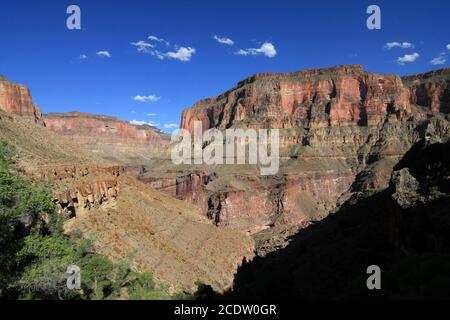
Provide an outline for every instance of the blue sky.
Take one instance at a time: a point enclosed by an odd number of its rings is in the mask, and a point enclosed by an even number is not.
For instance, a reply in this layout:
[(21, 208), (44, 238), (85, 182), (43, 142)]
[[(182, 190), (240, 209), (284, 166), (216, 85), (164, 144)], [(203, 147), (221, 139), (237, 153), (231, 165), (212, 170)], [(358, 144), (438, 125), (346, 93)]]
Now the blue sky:
[[(37, 1), (10, 0), (2, 1), (0, 13), (0, 73), (15, 82), (23, 83), (31, 88), (35, 102), (46, 112), (63, 111), (80, 111), (113, 115), (123, 119), (153, 122), (166, 131), (165, 124), (179, 124), (181, 111), (203, 98), (217, 95), (232, 87), (239, 81), (257, 72), (290, 72), (310, 68), (359, 63), (364, 65), (366, 70), (379, 73), (411, 74), (449, 66), (450, 51), (446, 46), (450, 44), (450, 2), (442, 0), (414, 1), (327, 1), (323, 0), (307, 1), (260, 0), (236, 1), (161, 1), (83, 0), (65, 1), (43, 0)], [(67, 30), (66, 25), (66, 8), (74, 3), (81, 8), (81, 30)], [(366, 8), (372, 4), (381, 6), (382, 30), (368, 30)], [(102, 51), (107, 51), (111, 57), (97, 55)], [(212, 37), (223, 38), (221, 43)], [(130, 44), (142, 41), (140, 46)], [(391, 50), (385, 46), (391, 42)]]

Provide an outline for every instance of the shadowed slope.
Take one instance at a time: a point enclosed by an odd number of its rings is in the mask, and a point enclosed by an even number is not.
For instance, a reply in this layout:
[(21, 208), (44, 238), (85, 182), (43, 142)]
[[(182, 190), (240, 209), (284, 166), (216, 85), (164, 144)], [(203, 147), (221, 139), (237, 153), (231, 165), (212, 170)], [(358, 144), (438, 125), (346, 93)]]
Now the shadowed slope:
[[(450, 298), (450, 214), (449, 210), (450, 202), (450, 143), (438, 143), (431, 145), (421, 142), (412, 149), (396, 167), (389, 187), (386, 191), (362, 198), (353, 197), (338, 212), (300, 232), (291, 238), (291, 243), (284, 249), (270, 253), (264, 258), (257, 258), (240, 268), (236, 277), (233, 291), (225, 296), (231, 298), (324, 299), (351, 298)], [(382, 271), (382, 291), (369, 291), (366, 286), (366, 268), (371, 265), (379, 265)]]

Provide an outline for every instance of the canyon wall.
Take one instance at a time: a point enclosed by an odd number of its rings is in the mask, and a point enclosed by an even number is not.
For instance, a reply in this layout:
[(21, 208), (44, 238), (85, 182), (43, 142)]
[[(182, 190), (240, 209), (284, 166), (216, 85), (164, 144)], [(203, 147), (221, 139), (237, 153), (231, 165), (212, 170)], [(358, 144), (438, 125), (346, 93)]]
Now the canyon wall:
[(70, 139), (75, 143), (90, 151), (94, 152), (104, 158), (121, 164), (132, 165), (139, 165), (154, 158), (167, 157), (170, 138), (167, 134), (154, 127), (147, 125), (134, 125), (127, 121), (121, 120), (115, 117), (77, 112), (69, 112), (65, 113), (50, 113), (45, 116), (45, 123), (49, 129)]
[(68, 112), (66, 113), (50, 113), (45, 116), (45, 121), (49, 129), (53, 131), (70, 137), (82, 144), (85, 144), (94, 141), (98, 143), (113, 143), (122, 144), (147, 145), (159, 143), (163, 143), (167, 138), (163, 132), (156, 128), (146, 125), (134, 125), (126, 121), (120, 120), (116, 117), (78, 112)]
[(199, 204), (201, 213), (207, 216), (217, 224), (236, 228), (253, 233), (281, 224), (305, 224), (322, 219), (335, 209), (353, 193), (371, 192), (387, 188), (393, 167), (415, 142), (427, 136), (438, 138), (448, 135), (448, 119), (442, 114), (449, 111), (448, 103), (450, 96), (448, 90), (449, 68), (432, 73), (403, 78), (396, 75), (379, 75), (366, 72), (359, 64), (303, 71), (287, 74), (257, 74), (238, 83), (236, 87), (216, 97), (203, 100), (182, 112), (181, 128), (193, 131), (195, 121), (201, 121), (203, 129), (254, 128), (280, 129), (281, 165), (279, 173), (273, 177), (261, 177), (251, 169), (242, 169), (237, 166), (211, 167), (208, 179), (199, 179), (199, 183), (192, 184), (189, 172), (183, 171), (176, 180), (176, 197)]
[(450, 113), (450, 68), (446, 68), (439, 70), (430, 72), (406, 77), (402, 79), (411, 92), (410, 97), (410, 103), (418, 105), (427, 108), (435, 112)]
[(32, 102), (32, 98), (30, 90), (26, 86), (12, 83), (5, 78), (0, 75), (0, 110), (12, 114), (25, 117), (29, 117), (42, 124), (42, 119), (43, 117), (39, 107)]
[(185, 110), (182, 115), (181, 127), (193, 131), (194, 121), (201, 121), (205, 130), (211, 128), (225, 129), (231, 127), (254, 127), (287, 129), (303, 125), (314, 128), (349, 125), (357, 124), (363, 126), (379, 124), (387, 115), (405, 114), (409, 113), (409, 90), (403, 86), (400, 76), (392, 75), (377, 75), (366, 72), (358, 65), (333, 67), (286, 74), (257, 74), (239, 83), (236, 87), (217, 97), (202, 100), (191, 108)]

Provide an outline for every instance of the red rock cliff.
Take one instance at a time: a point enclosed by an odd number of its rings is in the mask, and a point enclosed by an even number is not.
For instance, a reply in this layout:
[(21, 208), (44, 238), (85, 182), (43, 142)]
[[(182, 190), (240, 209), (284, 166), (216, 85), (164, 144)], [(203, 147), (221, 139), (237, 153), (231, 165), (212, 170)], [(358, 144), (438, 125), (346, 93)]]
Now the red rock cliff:
[(114, 117), (102, 115), (97, 115), (78, 112), (69, 112), (67, 113), (50, 113), (45, 116), (45, 121), (49, 129), (58, 133), (72, 137), (81, 144), (93, 142), (98, 143), (114, 143), (132, 145), (146, 145), (162, 143), (168, 139), (166, 135), (155, 127), (144, 125), (134, 125), (126, 121), (120, 120)]
[(42, 113), (37, 105), (33, 104), (30, 90), (26, 86), (12, 83), (0, 76), (0, 110), (16, 115), (32, 118), (39, 122), (42, 122)]
[(316, 128), (337, 125), (357, 124), (361, 126), (376, 125), (389, 114), (409, 113), (409, 90), (403, 86), (400, 76), (392, 75), (379, 75), (366, 72), (358, 65), (332, 67), (285, 74), (273, 74), (267, 73), (257, 74), (239, 83), (236, 87), (217, 97), (202, 100), (191, 108), (184, 111), (182, 115), (181, 127), (193, 131), (194, 121), (202, 121), (204, 130), (214, 127), (223, 129), (233, 126), (243, 126), (281, 128), (291, 128), (301, 124)]
[(231, 166), (212, 168), (211, 180), (201, 181), (200, 185), (187, 183), (176, 190), (177, 197), (199, 205), (203, 213), (220, 225), (230, 226), (252, 233), (280, 224), (301, 224), (319, 220), (335, 210), (341, 200), (353, 193), (387, 189), (393, 167), (415, 142), (427, 135), (434, 136), (439, 140), (450, 133), (448, 120), (433, 111), (448, 112), (450, 95), (449, 91), (450, 73), (446, 70), (401, 79), (398, 75), (379, 75), (366, 72), (360, 65), (353, 65), (304, 71), (287, 74), (257, 74), (238, 83), (236, 87), (214, 98), (202, 100), (182, 114), (181, 127), (193, 133), (194, 121), (202, 121), (204, 130), (211, 128), (226, 129), (231, 127), (244, 128), (280, 128), (280, 170), (277, 176), (262, 179), (249, 168), (240, 168)]
[(403, 79), (405, 85), (409, 87), (411, 94), (411, 103), (428, 108), (435, 112), (450, 113), (450, 68), (447, 68), (431, 72), (405, 77)]

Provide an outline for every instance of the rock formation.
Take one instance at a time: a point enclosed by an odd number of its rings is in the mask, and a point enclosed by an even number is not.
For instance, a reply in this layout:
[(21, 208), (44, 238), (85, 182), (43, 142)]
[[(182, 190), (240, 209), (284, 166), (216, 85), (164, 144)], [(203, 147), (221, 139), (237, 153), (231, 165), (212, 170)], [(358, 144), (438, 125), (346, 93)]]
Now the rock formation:
[(204, 129), (215, 128), (223, 129), (231, 127), (255, 127), (287, 129), (299, 126), (307, 126), (311, 128), (320, 128), (332, 126), (342, 126), (355, 124), (363, 126), (377, 125), (384, 120), (387, 115), (398, 115), (410, 112), (409, 107), (409, 92), (403, 85), (400, 77), (393, 75), (377, 75), (366, 72), (358, 65), (322, 69), (318, 69), (287, 74), (257, 74), (241, 82), (234, 88), (216, 98), (212, 98), (201, 101), (191, 108), (184, 111), (182, 116), (181, 127), (193, 131), (193, 121), (202, 121)]
[[(257, 258), (240, 268), (235, 279), (234, 288), (225, 296), (232, 299), (249, 298), (262, 299), (266, 298), (289, 299), (398, 299), (402, 300), (431, 299), (446, 299), (450, 294), (450, 258), (448, 254), (450, 247), (449, 235), (450, 229), (449, 209), (450, 201), (450, 142), (432, 143), (421, 140), (410, 150), (396, 167), (389, 188), (376, 194), (352, 197), (334, 214), (291, 237), (291, 242), (283, 249), (269, 253), (265, 257)], [(368, 277), (367, 268), (373, 264), (381, 268), (381, 290), (368, 290), (366, 283)]]
[(52, 131), (25, 116), (19, 116), (0, 110), (0, 139), (15, 147), (17, 154), (15, 158), (15, 169), (38, 186), (44, 186), (50, 189), (61, 213), (67, 215), (69, 219), (65, 224), (65, 231), (69, 236), (76, 234), (93, 241), (95, 251), (106, 255), (115, 262), (128, 261), (132, 255), (131, 267), (138, 271), (147, 271), (166, 283), (174, 290), (194, 291), (198, 282), (208, 284), (220, 291), (230, 287), (232, 283), (234, 273), (244, 259), (250, 260), (253, 256), (253, 241), (238, 231), (217, 228), (205, 217), (199, 216), (194, 206), (168, 196), (135, 179), (125, 172), (125, 167), (75, 143), (70, 137)]
[(410, 88), (410, 103), (418, 105), (427, 108), (435, 112), (450, 113), (450, 68), (446, 68), (441, 70), (405, 77), (403, 78), (404, 84)]
[[(216, 97), (203, 100), (183, 112), (180, 126), (193, 133), (194, 121), (201, 121), (204, 130), (215, 128), (222, 130), (229, 128), (280, 128), (280, 138), (282, 163), (279, 174), (273, 177), (262, 177), (250, 166), (227, 166), (201, 169), (206, 177), (198, 177), (193, 184), (192, 175), (200, 167), (181, 168), (170, 184), (165, 177), (165, 188), (179, 198), (198, 204), (202, 213), (220, 225), (228, 226), (253, 233), (281, 224), (302, 224), (322, 219), (335, 209), (353, 193), (381, 190), (387, 187), (393, 167), (415, 142), (427, 135), (442, 137), (448, 133), (448, 120), (437, 112), (448, 112), (448, 86), (450, 75), (447, 68), (437, 72), (403, 78), (396, 75), (379, 75), (366, 72), (359, 64), (304, 71), (287, 74), (257, 74), (239, 83), (236, 87)], [(141, 174), (142, 179), (155, 181), (149, 172)]]
[(134, 125), (126, 121), (120, 120), (115, 117), (103, 115), (97, 115), (79, 112), (68, 112), (66, 113), (50, 113), (45, 116), (45, 121), (48, 128), (53, 131), (70, 137), (81, 144), (86, 144), (95, 140), (98, 143), (145, 145), (150, 145), (160, 143), (167, 139), (167, 136), (157, 128), (147, 125)]
[(50, 113), (45, 116), (45, 121), (48, 128), (57, 133), (67, 137), (77, 144), (104, 157), (123, 164), (132, 165), (140, 164), (151, 159), (160, 157), (168, 152), (168, 148), (170, 140), (168, 135), (156, 128), (148, 125), (134, 125), (127, 121), (120, 120), (115, 117), (77, 112), (69, 112), (67, 113)]
[(42, 119), (43, 117), (39, 107), (37, 105), (33, 104), (30, 90), (26, 86), (19, 84), (15, 84), (10, 82), (4, 77), (0, 76), (0, 109), (8, 113), (25, 117), (29, 117), (42, 124)]
[[(25, 87), (0, 80), (0, 137), (18, 149), (17, 170), (36, 182), (51, 185), (55, 202), (70, 219), (66, 226), (67, 233), (77, 232), (94, 239), (97, 250), (117, 261), (135, 252), (134, 267), (151, 272), (180, 288), (192, 289), (196, 281), (207, 283), (219, 291), (231, 286), (234, 271), (242, 262), (253, 258), (253, 241), (243, 233), (255, 236), (257, 255), (269, 257), (241, 268), (235, 287), (237, 296), (255, 296), (250, 292), (279, 267), (283, 274), (275, 281), (284, 285), (293, 272), (295, 284), (304, 283), (301, 292), (282, 291), (269, 294), (332, 298), (346, 293), (347, 287), (339, 281), (376, 257), (378, 248), (385, 246), (389, 258), (380, 262), (388, 267), (401, 261), (404, 248), (420, 251), (421, 245), (415, 225), (430, 223), (431, 236), (425, 235), (424, 247), (439, 251), (449, 243), (439, 235), (448, 234), (442, 204), (448, 205), (448, 161), (442, 160), (442, 154), (448, 155), (449, 123), (449, 69), (404, 78), (394, 75), (379, 75), (366, 72), (359, 66), (341, 66), (284, 74), (258, 74), (241, 82), (234, 88), (214, 98), (203, 100), (182, 113), (181, 127), (192, 132), (194, 121), (202, 121), (204, 128), (267, 128), (280, 129), (281, 163), (278, 175), (260, 176), (258, 167), (253, 165), (173, 165), (167, 155), (169, 143), (166, 135), (149, 126), (136, 126), (113, 117), (80, 113), (50, 114), (44, 118), (48, 128), (35, 124), (43, 119)], [(262, 276), (253, 277), (258, 284), (245, 289), (249, 274), (255, 270)], [(423, 215), (424, 206), (431, 205), (437, 213), (429, 218)], [(301, 228), (305, 228), (291, 245), (288, 239)], [(330, 282), (321, 288), (323, 274)], [(352, 250), (356, 242), (364, 250)], [(324, 264), (323, 256), (332, 262)], [(408, 220), (404, 226), (398, 219)], [(330, 276), (337, 270), (339, 277)], [(376, 252), (366, 256), (362, 252)]]

